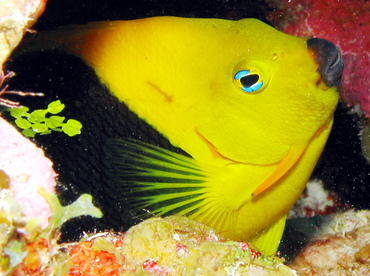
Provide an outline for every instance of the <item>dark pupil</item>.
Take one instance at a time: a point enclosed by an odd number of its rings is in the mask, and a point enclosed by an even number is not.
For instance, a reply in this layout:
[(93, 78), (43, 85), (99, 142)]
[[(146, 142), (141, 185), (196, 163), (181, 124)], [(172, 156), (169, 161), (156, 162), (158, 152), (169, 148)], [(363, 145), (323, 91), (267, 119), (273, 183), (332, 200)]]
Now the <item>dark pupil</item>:
[(255, 74), (251, 74), (246, 76), (245, 76), (240, 79), (241, 84), (245, 87), (249, 87), (253, 85), (258, 81), (259, 77), (259, 75)]

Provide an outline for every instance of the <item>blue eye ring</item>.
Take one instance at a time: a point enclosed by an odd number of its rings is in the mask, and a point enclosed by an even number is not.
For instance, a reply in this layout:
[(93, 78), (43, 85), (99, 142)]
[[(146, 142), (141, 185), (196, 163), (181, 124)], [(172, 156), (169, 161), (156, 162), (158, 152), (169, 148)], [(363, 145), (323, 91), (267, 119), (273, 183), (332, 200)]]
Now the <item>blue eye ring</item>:
[(237, 82), (239, 87), (245, 92), (250, 93), (259, 92), (259, 91), (262, 87), (264, 83), (264, 82), (260, 80), (260, 78), (259, 74), (252, 72), (249, 70), (242, 70), (237, 72), (234, 76), (234, 80)]
[(244, 94), (253, 95), (258, 94), (265, 90), (269, 85), (272, 79), (272, 71), (269, 63), (264, 62), (257, 60), (245, 59), (247, 60), (243, 60), (236, 65), (231, 76), (233, 83), (238, 92), (242, 92)]

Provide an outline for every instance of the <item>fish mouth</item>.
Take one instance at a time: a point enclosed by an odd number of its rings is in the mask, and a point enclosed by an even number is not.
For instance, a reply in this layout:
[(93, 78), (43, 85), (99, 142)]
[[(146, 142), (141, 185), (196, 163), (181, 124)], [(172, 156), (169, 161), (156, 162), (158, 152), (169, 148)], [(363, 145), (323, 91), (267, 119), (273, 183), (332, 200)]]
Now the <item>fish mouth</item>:
[(342, 74), (344, 66), (343, 58), (337, 46), (333, 43), (327, 40), (319, 38), (311, 38), (307, 40), (307, 48), (313, 52), (316, 61), (318, 65), (318, 70), (324, 83), (329, 87), (339, 86), (341, 81)]

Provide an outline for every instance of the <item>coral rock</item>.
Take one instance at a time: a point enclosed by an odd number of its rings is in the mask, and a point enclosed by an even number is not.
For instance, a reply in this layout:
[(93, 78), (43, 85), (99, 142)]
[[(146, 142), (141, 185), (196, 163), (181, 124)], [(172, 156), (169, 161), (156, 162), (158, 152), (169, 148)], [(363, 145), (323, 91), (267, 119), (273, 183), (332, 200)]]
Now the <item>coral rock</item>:
[(369, 259), (370, 253), (370, 211), (356, 211), (351, 210), (342, 214), (337, 214), (334, 219), (330, 221), (322, 231), (320, 236), (308, 246), (298, 255), (290, 266), (303, 275), (327, 276), (346, 275), (370, 275), (370, 263)]
[(12, 50), (16, 47), (22, 38), (27, 29), (31, 27), (35, 23), (36, 19), (40, 16), (44, 9), (47, 0), (30, 0), (26, 1), (14, 0), (0, 0), (0, 68), (10, 54)]
[(69, 257), (64, 256), (66, 260), (64, 275), (99, 275), (104, 269), (104, 275), (231, 275), (295, 275), (291, 269), (284, 265), (279, 258), (265, 255), (254, 250), (249, 244), (224, 240), (214, 229), (203, 224), (180, 216), (172, 216), (165, 218), (151, 218), (129, 229), (125, 234), (101, 233), (86, 238), (80, 242), (72, 245), (66, 245), (65, 251), (69, 252)]
[(56, 184), (55, 179), (56, 174), (52, 167), (52, 163), (49, 159), (45, 157), (43, 151), (26, 138), (7, 122), (0, 117), (0, 170), (3, 170), (9, 177), (11, 181), (11, 185), (10, 189), (14, 192), (14, 196), (20, 206), (23, 206), (23, 212), (29, 219), (34, 218), (38, 218), (42, 228), (45, 229), (52, 214), (51, 209), (46, 199), (38, 192), (41, 186), (46, 191), (50, 193), (54, 193), (54, 188)]

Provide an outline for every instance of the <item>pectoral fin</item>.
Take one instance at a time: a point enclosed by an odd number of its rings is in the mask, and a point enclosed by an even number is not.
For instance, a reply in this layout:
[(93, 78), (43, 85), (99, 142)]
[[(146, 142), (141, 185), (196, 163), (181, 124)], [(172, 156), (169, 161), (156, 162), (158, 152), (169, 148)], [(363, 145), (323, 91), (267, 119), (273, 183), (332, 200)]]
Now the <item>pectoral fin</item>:
[(116, 139), (110, 141), (108, 145), (109, 154), (112, 160), (112, 167), (111, 171), (114, 177), (116, 184), (117, 193), (122, 195), (129, 208), (141, 217), (147, 215), (146, 210), (153, 214), (161, 216), (165, 216), (173, 214), (188, 215), (197, 211), (206, 197), (204, 188), (207, 177), (205, 172), (201, 168), (197, 161), (192, 158), (175, 153), (137, 140), (128, 139), (122, 140)]

